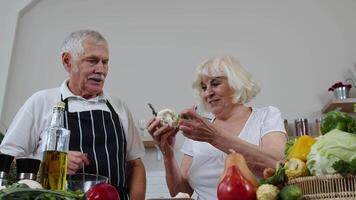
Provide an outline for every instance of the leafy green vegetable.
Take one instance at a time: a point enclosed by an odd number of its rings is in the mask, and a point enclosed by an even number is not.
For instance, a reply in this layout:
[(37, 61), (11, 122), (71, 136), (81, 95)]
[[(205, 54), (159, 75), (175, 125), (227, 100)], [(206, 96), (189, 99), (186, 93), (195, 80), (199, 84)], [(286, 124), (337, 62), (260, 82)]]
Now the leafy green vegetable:
[(332, 166), (335, 170), (336, 172), (342, 174), (340, 175), (345, 176), (349, 174), (356, 174), (356, 159), (354, 159), (350, 161), (352, 162), (347, 162), (342, 160), (336, 161)]
[(35, 200), (33, 199), (40, 200), (79, 200), (84, 199), (84, 193), (82, 192), (75, 192), (57, 191), (38, 189), (31, 189), (25, 184), (17, 183), (15, 183), (1, 190), (0, 191), (0, 200)]
[(284, 167), (280, 165), (279, 166), (274, 175), (265, 179), (263, 179), (260, 181), (260, 185), (265, 184), (269, 184), (273, 185), (278, 186), (282, 184), (284, 184), (285, 180), (286, 182), (287, 180)]
[(347, 132), (351, 133), (356, 134), (356, 121), (354, 118), (349, 124), (348, 122), (347, 128)]
[(0, 195), (10, 193), (15, 190), (19, 189), (20, 188), (25, 189), (29, 188), (26, 184), (20, 183), (15, 183), (5, 188), (0, 190)]
[(330, 111), (332, 112), (328, 112), (325, 117), (321, 120), (320, 129), (321, 127), (321, 133), (324, 134), (325, 134), (334, 129), (340, 129), (338, 130), (349, 132), (350, 129), (350, 131), (353, 131), (349, 133), (356, 133), (356, 123), (354, 119), (346, 113), (338, 111)]
[(350, 173), (352, 174), (356, 174), (356, 159), (354, 159), (349, 163), (350, 165)]
[(356, 134), (347, 133), (337, 129), (328, 132), (327, 134), (320, 136), (314, 145), (313, 145), (309, 154), (307, 157), (307, 165), (309, 170), (312, 175), (317, 175), (332, 174), (336, 173), (335, 169), (331, 166), (337, 161), (342, 160), (347, 162), (351, 162), (351, 160), (356, 159)]
[(339, 160), (335, 162), (334, 163), (332, 166), (336, 172), (342, 175), (343, 176), (347, 175), (349, 173), (350, 169), (349, 163), (345, 161), (341, 160)]
[(295, 139), (290, 139), (286, 142), (285, 147), (284, 154), (286, 158), (291, 150), (291, 148), (294, 144), (297, 139), (298, 138), (293, 138)]

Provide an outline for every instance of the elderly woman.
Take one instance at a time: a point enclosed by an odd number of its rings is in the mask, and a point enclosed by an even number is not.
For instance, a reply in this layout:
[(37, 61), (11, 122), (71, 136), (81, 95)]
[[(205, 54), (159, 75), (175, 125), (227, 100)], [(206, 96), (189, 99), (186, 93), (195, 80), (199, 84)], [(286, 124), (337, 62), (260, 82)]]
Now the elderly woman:
[[(196, 79), (193, 84), (193, 88), (197, 93), (204, 108), (214, 115), (213, 119), (208, 120), (198, 115), (193, 108), (181, 112), (190, 115), (189, 120), (181, 119), (177, 128), (166, 125), (161, 125), (159, 118), (152, 119), (148, 126), (148, 130), (158, 144), (164, 156), (164, 163), (166, 171), (166, 179), (169, 190), (172, 196), (180, 192), (191, 194), (195, 191), (200, 199), (217, 199), (216, 190), (220, 176), (224, 168), (224, 160), (230, 148), (244, 156), (249, 167), (255, 175), (261, 176), (265, 168), (274, 168), (283, 155), (283, 151), (287, 138), (279, 109), (271, 106), (260, 108), (249, 107), (244, 104), (252, 99), (259, 92), (259, 88), (245, 69), (237, 62), (228, 57), (210, 59), (197, 68)], [(179, 168), (174, 153), (175, 137), (179, 129), (187, 139), (182, 147), (183, 157)]]

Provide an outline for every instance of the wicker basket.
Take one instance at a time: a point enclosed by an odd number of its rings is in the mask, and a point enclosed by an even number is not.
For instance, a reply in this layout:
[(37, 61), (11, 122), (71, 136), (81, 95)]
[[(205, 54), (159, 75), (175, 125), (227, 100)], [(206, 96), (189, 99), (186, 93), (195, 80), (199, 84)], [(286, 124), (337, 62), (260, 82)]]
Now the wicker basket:
[(338, 174), (334, 175), (313, 176), (303, 177), (297, 178), (292, 180), (287, 183), (289, 185), (294, 185), (299, 186), (304, 195), (305, 199), (309, 200), (319, 200), (324, 199), (331, 200), (329, 199), (344, 200), (356, 200), (356, 176), (348, 176), (344, 177)]

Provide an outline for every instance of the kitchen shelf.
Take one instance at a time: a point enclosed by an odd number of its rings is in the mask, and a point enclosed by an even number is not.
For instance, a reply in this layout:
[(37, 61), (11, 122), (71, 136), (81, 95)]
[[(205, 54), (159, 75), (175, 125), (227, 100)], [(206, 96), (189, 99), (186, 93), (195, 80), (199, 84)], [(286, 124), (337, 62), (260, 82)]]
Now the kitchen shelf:
[(337, 110), (344, 112), (351, 113), (352, 113), (356, 112), (356, 98), (349, 98), (345, 99), (341, 99), (343, 100), (337, 99), (331, 100), (323, 107), (322, 112), (322, 113), (326, 113), (330, 111)]
[(152, 137), (148, 136), (147, 137), (145, 136), (146, 137), (142, 137), (142, 141), (145, 147), (147, 148), (151, 148), (155, 147), (156, 144)]

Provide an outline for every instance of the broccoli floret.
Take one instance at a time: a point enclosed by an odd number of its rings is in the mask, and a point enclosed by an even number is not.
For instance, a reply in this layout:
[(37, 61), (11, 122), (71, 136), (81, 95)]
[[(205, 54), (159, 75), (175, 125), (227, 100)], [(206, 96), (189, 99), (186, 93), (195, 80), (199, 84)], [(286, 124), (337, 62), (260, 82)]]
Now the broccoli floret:
[[(348, 125), (349, 123), (353, 123), (354, 119), (346, 113), (338, 111), (330, 111), (332, 112), (328, 112), (324, 118), (322, 120), (320, 126), (322, 135), (323, 134), (325, 134), (334, 129), (339, 129), (339, 130), (348, 132)], [(350, 128), (356, 129), (352, 127), (356, 127), (356, 125), (351, 126), (350, 124), (351, 127)]]

